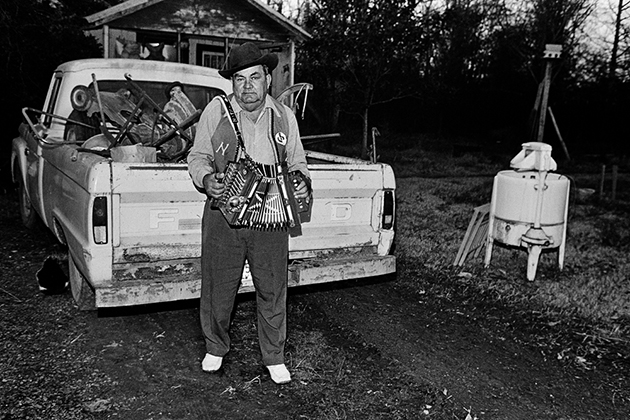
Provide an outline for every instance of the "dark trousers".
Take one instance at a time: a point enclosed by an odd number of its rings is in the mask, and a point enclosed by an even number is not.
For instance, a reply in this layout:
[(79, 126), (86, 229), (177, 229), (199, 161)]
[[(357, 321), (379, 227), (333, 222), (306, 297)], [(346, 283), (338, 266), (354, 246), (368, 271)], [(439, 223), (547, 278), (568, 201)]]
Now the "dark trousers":
[(248, 261), (256, 291), (257, 315), (257, 328), (263, 364), (267, 366), (284, 363), (284, 347), (286, 339), (286, 307), (287, 287), (288, 233), (284, 231), (266, 231), (242, 228), (231, 228), (218, 210), (212, 210), (206, 200), (202, 222), (202, 281), (200, 305), (200, 319), (206, 345), (206, 352), (216, 356), (224, 356), (230, 349), (229, 329), (234, 302), (239, 286), (245, 261)]

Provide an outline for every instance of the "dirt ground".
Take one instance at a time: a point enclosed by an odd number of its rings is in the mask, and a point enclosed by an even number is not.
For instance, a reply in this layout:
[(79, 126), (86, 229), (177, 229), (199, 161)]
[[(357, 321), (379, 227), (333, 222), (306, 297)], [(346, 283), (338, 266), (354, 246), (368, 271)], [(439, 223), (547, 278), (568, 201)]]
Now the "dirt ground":
[(286, 386), (275, 386), (260, 364), (255, 327), (255, 306), (251, 295), (240, 295), (233, 324), (233, 347), (220, 374), (206, 375), (199, 369), (204, 350), (198, 319), (198, 301), (119, 310), (81, 312), (76, 309), (69, 291), (54, 296), (40, 293), (34, 277), (47, 255), (64, 251), (44, 235), (29, 233), (20, 224), (14, 196), (0, 196), (0, 354), (0, 420), (27, 419), (392, 419), (630, 419), (627, 343), (619, 343), (619, 352), (612, 348), (608, 354), (617, 355), (586, 366), (571, 362), (559, 352), (581, 339), (568, 328), (550, 323), (533, 313), (529, 317), (473, 296), (455, 284), (445, 287), (429, 282), (425, 291), (412, 293), (401, 286), (404, 276), (424, 276), (423, 270), (412, 261), (399, 261), (398, 276), (332, 286), (292, 289), (289, 298), (289, 340), (286, 360), (295, 380)]

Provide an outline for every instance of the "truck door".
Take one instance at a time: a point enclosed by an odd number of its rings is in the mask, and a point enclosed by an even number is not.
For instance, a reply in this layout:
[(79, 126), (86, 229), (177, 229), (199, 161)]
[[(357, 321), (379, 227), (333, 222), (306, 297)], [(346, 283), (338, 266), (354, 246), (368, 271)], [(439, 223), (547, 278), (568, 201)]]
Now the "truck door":
[[(38, 210), (38, 214), (46, 218), (43, 205), (43, 182), (44, 160), (42, 157), (42, 141), (29, 129), (25, 139), (27, 145), (26, 154), (26, 161), (27, 161), (25, 177), (31, 205)], [(44, 111), (50, 114), (54, 112), (55, 105), (59, 94), (59, 90), (62, 80), (62, 76), (60, 72), (56, 72), (53, 77), (45, 103)], [(36, 125), (40, 125), (46, 128), (50, 128), (52, 121), (52, 117), (48, 115), (40, 115), (37, 120)]]

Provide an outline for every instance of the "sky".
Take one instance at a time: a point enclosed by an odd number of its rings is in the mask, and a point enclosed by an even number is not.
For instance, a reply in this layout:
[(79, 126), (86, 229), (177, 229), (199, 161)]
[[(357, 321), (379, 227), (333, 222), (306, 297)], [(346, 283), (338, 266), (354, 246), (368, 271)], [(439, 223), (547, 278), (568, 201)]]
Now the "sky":
[[(591, 34), (591, 40), (597, 47), (605, 49), (610, 49), (610, 44), (612, 40), (614, 32), (614, 25), (616, 10), (618, 4), (618, 0), (596, 0), (597, 4), (594, 12), (590, 18), (588, 24), (586, 31), (587, 34)], [(630, 20), (630, 9), (626, 13), (627, 19)]]
[[(619, 0), (592, 0), (596, 3), (596, 7), (588, 21), (585, 33), (589, 38), (590, 43), (597, 49), (601, 49), (605, 51), (609, 50), (613, 35), (615, 12)], [(286, 6), (293, 8), (302, 3), (306, 0), (283, 0)], [(630, 25), (630, 7), (626, 13), (628, 22)], [(289, 10), (283, 14), (290, 15)], [(259, 0), (265, 3), (269, 0)], [(629, 3), (630, 0), (623, 0)]]

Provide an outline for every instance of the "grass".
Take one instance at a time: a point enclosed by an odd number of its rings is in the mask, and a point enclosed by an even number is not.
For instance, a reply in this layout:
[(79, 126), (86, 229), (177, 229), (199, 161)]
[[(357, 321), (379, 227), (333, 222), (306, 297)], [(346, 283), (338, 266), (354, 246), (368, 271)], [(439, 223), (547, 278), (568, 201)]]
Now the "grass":
[[(521, 306), (555, 317), (576, 317), (593, 326), (603, 335), (612, 339), (627, 340), (630, 329), (630, 176), (623, 162), (596, 161), (591, 157), (558, 164), (557, 173), (570, 177), (571, 187), (564, 270), (558, 270), (556, 252), (543, 253), (540, 258), (535, 281), (526, 281), (527, 252), (525, 248), (509, 249), (494, 245), (490, 267), (483, 268), (483, 256), (467, 261), (461, 269), (452, 266), (475, 206), (490, 202), (493, 177), (498, 171), (510, 169), (509, 162), (520, 150), (515, 149), (512, 155), (498, 155), (492, 151), (452, 157), (448, 141), (425, 137), (390, 137), (379, 140), (379, 160), (392, 166), (397, 177), (397, 225), (396, 252), (401, 261), (420, 263), (423, 270), (430, 270), (437, 283), (451, 278), (482, 295), (489, 296), (504, 305)], [(585, 199), (578, 193), (587, 188), (598, 191), (601, 185), (601, 163), (607, 163), (608, 172), (604, 184), (604, 195), (600, 201), (596, 193)], [(611, 180), (610, 169), (614, 162), (620, 167), (615, 200), (611, 200)], [(340, 147), (334, 153), (358, 155), (352, 147)], [(419, 283), (406, 286), (420, 290), (427, 285)], [(556, 159), (560, 152), (552, 152)]]
[[(625, 375), (630, 339), (630, 186), (629, 168), (621, 167), (616, 200), (611, 200), (610, 174), (605, 181), (605, 195), (599, 199), (597, 194), (581, 195), (583, 189), (599, 190), (601, 162), (573, 160), (570, 164), (559, 163), (557, 173), (570, 177), (571, 186), (564, 269), (559, 269), (555, 250), (541, 254), (534, 282), (526, 279), (527, 250), (494, 246), (490, 267), (483, 267), (483, 250), (478, 258), (469, 258), (461, 268), (453, 264), (475, 207), (490, 202), (494, 175), (501, 170), (510, 170), (509, 162), (520, 150), (514, 150), (512, 155), (466, 154), (456, 157), (449, 153), (448, 144), (435, 140), (404, 138), (399, 140), (390, 138), (379, 146), (379, 161), (392, 165), (397, 178), (396, 209), (396, 254), (398, 258), (398, 287), (411, 293), (441, 299), (462, 301), (501, 321), (497, 326), (517, 333), (526, 332), (521, 338), (561, 361), (586, 369), (602, 369), (601, 360), (609, 361), (611, 387), (625, 395)], [(320, 337), (305, 332), (294, 336), (295, 358), (292, 363), (300, 377), (317, 381), (315, 373), (323, 370), (343, 381), (343, 368), (325, 357), (333, 352)], [(332, 153), (353, 156), (360, 155), (355, 147), (336, 146)], [(318, 411), (322, 418), (333, 419), (346, 418), (342, 412)], [(331, 407), (342, 407), (353, 398), (337, 394)], [(431, 406), (431, 395), (443, 404), (445, 399), (427, 390), (424, 395), (427, 406)]]
[[(397, 176), (397, 232), (395, 252), (398, 258), (398, 280), (395, 286), (416, 294), (447, 300), (456, 295), (475, 307), (496, 305), (510, 310), (496, 316), (507, 329), (542, 327), (544, 334), (530, 336), (542, 350), (553, 347), (552, 356), (589, 369), (598, 360), (616, 353), (627, 356), (630, 333), (630, 262), (630, 202), (626, 178), (620, 179), (618, 200), (576, 199), (577, 188), (599, 188), (598, 165), (559, 166), (558, 174), (570, 173), (573, 183), (564, 271), (558, 270), (554, 252), (542, 255), (534, 283), (525, 278), (527, 255), (525, 251), (495, 247), (490, 267), (485, 268), (480, 257), (467, 260), (463, 267), (454, 267), (453, 263), (474, 208), (490, 200), (494, 173), (509, 168), (510, 156), (465, 155), (454, 158), (441, 147), (432, 148), (437, 141), (405, 139), (399, 143), (383, 145), (380, 160), (392, 165)], [(451, 414), (458, 409), (447, 392), (429, 387), (394, 361), (382, 356), (378, 349), (344, 329), (327, 332), (325, 314), (308, 305), (308, 299), (295, 299), (290, 308), (291, 331), (287, 349), (287, 361), (295, 378), (290, 393), (270, 387), (256, 368), (259, 358), (255, 322), (255, 303), (250, 299), (238, 307), (235, 323), (234, 353), (240, 356), (231, 360), (229, 378), (243, 378), (217, 392), (215, 398), (226, 407), (231, 400), (241, 409), (241, 403), (252, 407), (260, 397), (269, 403), (270, 397), (284, 410), (283, 401), (291, 405), (292, 418), (315, 419), (361, 419), (458, 418)], [(66, 383), (75, 397), (48, 403), (48, 413), (73, 411), (75, 418), (100, 418), (97, 407), (65, 407), (72, 402), (99, 394), (97, 384), (106, 390), (114, 387), (104, 373), (97, 371), (79, 383), (81, 389)], [(58, 305), (71, 318), (70, 300), (54, 301), (38, 297), (23, 301), (38, 308), (46, 322), (59, 323), (58, 319), (47, 315), (48, 305)], [(65, 357), (53, 359), (55, 370), (53, 379), (79, 373), (77, 362), (87, 367), (89, 360), (76, 359), (70, 367)], [(627, 387), (623, 367), (628, 366), (627, 359), (613, 378), (621, 395)], [(27, 255), (31, 248), (17, 249), (7, 239), (5, 255)], [(39, 391), (41, 383), (33, 381), (16, 387), (30, 392)], [(6, 219), (15, 214), (14, 204), (0, 211)], [(10, 408), (16, 412), (26, 413), (36, 405), (25, 399), (31, 406)], [(14, 306), (12, 294), (5, 294), (7, 311)], [(14, 339), (5, 348), (15, 353), (20, 351)], [(28, 262), (22, 258), (13, 260), (17, 266), (22, 271)], [(20, 323), (10, 323), (19, 333)], [(27, 246), (39, 251), (34, 241)]]

